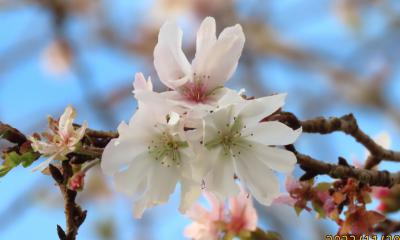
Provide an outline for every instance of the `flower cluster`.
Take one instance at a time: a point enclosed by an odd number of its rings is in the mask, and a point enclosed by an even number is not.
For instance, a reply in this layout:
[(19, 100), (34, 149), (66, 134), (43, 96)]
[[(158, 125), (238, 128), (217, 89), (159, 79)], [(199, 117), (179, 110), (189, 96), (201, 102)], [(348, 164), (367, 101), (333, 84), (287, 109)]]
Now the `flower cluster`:
[(210, 212), (208, 211), (199, 204), (196, 205), (187, 212), (187, 216), (191, 218), (194, 222), (185, 228), (185, 236), (197, 240), (201, 240), (226, 239), (230, 239), (234, 237), (244, 236), (249, 236), (251, 232), (256, 230), (257, 226), (257, 215), (256, 210), (253, 205), (252, 200), (247, 193), (242, 190), (237, 197), (233, 197), (229, 199), (229, 208), (227, 208), (224, 202), (220, 202), (213, 194), (206, 192), (204, 194), (211, 206)]
[(342, 235), (347, 234), (356, 234), (354, 235), (373, 233), (373, 227), (378, 223), (383, 221), (386, 218), (378, 212), (366, 209), (366, 204), (371, 202), (370, 194), (372, 190), (371, 187), (365, 185), (356, 180), (351, 178), (343, 180), (339, 180), (332, 183), (323, 182), (315, 184), (313, 179), (306, 181), (296, 181), (291, 177), (287, 177), (286, 186), (289, 195), (282, 195), (275, 200), (274, 203), (286, 204), (294, 207), (298, 214), (303, 210), (312, 211), (308, 203), (309, 201), (312, 207), (317, 213), (319, 218), (329, 218), (336, 222), (340, 227), (338, 234)]
[[(87, 128), (87, 124), (85, 121), (81, 127), (76, 129), (73, 125), (73, 121), (75, 117), (76, 113), (74, 109), (69, 105), (61, 116), (59, 120), (55, 120), (50, 117), (48, 119), (50, 132), (42, 133), (42, 136), (36, 134), (28, 139), (33, 143), (31, 145), (34, 151), (41, 153), (44, 156), (48, 157), (48, 159), (37, 166), (32, 170), (44, 170), (52, 160), (67, 160), (66, 155), (70, 153), (75, 151), (80, 142), (84, 135)], [(43, 136), (44, 140), (41, 140)]]
[(167, 201), (179, 182), (181, 189), (181, 212), (185, 212), (197, 199), (200, 195), (202, 187), (217, 197), (221, 201), (239, 195), (238, 179), (257, 201), (265, 205), (271, 204), (272, 200), (279, 195), (279, 182), (273, 171), (288, 173), (292, 171), (296, 162), (295, 154), (276, 146), (292, 144), (301, 133), (301, 129), (294, 130), (278, 121), (259, 121), (279, 110), (284, 104), (286, 94), (281, 94), (249, 100), (244, 99), (241, 91), (237, 92), (224, 86), (236, 70), (245, 40), (241, 26), (237, 25), (226, 28), (216, 38), (216, 24), (213, 18), (207, 17), (201, 24), (197, 34), (196, 55), (190, 64), (182, 50), (182, 32), (175, 23), (167, 22), (161, 27), (158, 38), (158, 42), (154, 50), (154, 64), (160, 80), (169, 90), (161, 93), (153, 91), (153, 86), (150, 77), (147, 81), (141, 72), (135, 77), (133, 94), (138, 101), (138, 109), (128, 123), (121, 123), (118, 129), (119, 137), (111, 141), (106, 147), (102, 157), (101, 166), (104, 172), (113, 176), (117, 189), (135, 197), (134, 215), (139, 218), (147, 208)]

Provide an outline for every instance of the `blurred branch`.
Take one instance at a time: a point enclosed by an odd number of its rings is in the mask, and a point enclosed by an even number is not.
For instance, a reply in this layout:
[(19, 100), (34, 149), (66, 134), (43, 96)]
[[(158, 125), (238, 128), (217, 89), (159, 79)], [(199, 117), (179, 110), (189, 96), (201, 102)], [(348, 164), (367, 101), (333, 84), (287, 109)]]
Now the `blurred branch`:
[(9, 47), (8, 48), (5, 52), (1, 53), (0, 62), (0, 72), (3, 73), (3, 72), (11, 70), (15, 65), (19, 64), (21, 60), (23, 60), (34, 54), (40, 46), (45, 42), (45, 39), (43, 35), (39, 36), (41, 37), (34, 36), (30, 37), (24, 37), (23, 40)]
[[(309, 133), (315, 133), (326, 134), (338, 131), (340, 131), (352, 136), (354, 139), (368, 149), (372, 156), (378, 159), (382, 159), (390, 161), (400, 162), (400, 153), (392, 150), (388, 150), (384, 148), (378, 144), (370, 137), (360, 129), (355, 118), (353, 114), (349, 114), (338, 118), (332, 118), (326, 119), (321, 117), (305, 121), (301, 121), (301, 126), (303, 127), (303, 131)], [(379, 161), (366, 163), (369, 165), (365, 168), (371, 168), (379, 163)]]
[(0, 138), (2, 138), (9, 141), (9, 142), (18, 144), (20, 145), (27, 141), (27, 139), (23, 133), (22, 133), (18, 130), (7, 124), (5, 124), (0, 121)]
[(348, 178), (354, 178), (358, 180), (371, 186), (383, 186), (390, 187), (396, 184), (400, 184), (400, 172), (392, 173), (385, 170), (381, 171), (355, 168), (345, 163), (343, 163), (344, 159), (340, 158), (339, 164), (335, 164), (325, 163), (324, 161), (318, 160), (307, 155), (300, 153), (292, 146), (288, 146), (287, 149), (293, 152), (296, 156), (299, 164), (302, 169), (306, 172), (300, 180), (307, 180), (316, 176), (317, 175), (327, 175), (333, 178), (347, 179)]
[(361, 105), (374, 107), (387, 114), (398, 124), (400, 124), (400, 112), (389, 104), (384, 93), (382, 84), (376, 84), (385, 82), (390, 75), (386, 72), (380, 73), (376, 76), (362, 77), (344, 67), (340, 67), (328, 60), (322, 57), (322, 54), (315, 50), (303, 49), (291, 43), (287, 43), (272, 27), (261, 21), (253, 20), (244, 23), (244, 28), (247, 32), (249, 42), (248, 47), (252, 53), (261, 57), (270, 56), (275, 56), (280, 57), (302, 67), (317, 71), (323, 74), (338, 88), (336, 92), (344, 96), (351, 102)]
[(69, 180), (73, 175), (73, 171), (71, 166), (68, 160), (62, 162), (62, 172), (56, 167), (50, 164), (49, 167), (50, 172), (53, 178), (57, 183), (64, 199), (64, 204), (66, 220), (66, 232), (57, 224), (57, 230), (60, 240), (75, 240), (78, 233), (79, 228), (86, 218), (87, 212), (86, 210), (82, 210), (81, 208), (75, 201), (77, 195), (77, 191), (70, 190), (67, 186)]
[(388, 219), (386, 219), (386, 220), (376, 226), (375, 229), (376, 232), (382, 233), (385, 235), (394, 234), (392, 233), (399, 232), (400, 230), (400, 223), (399, 221), (395, 221)]

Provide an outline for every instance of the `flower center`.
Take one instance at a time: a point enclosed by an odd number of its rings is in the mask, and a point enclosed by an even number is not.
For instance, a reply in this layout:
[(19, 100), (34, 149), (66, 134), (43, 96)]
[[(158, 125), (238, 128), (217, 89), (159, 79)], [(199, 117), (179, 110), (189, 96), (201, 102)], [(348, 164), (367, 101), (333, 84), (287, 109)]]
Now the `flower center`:
[(182, 94), (187, 100), (198, 103), (204, 103), (208, 95), (207, 88), (205, 82), (206, 80), (210, 79), (210, 76), (202, 75), (204, 76), (198, 76), (195, 72), (193, 75), (193, 80), (185, 84), (182, 88)]
[(222, 146), (224, 150), (224, 154), (227, 155), (229, 154), (232, 147), (237, 146), (242, 146), (244, 143), (244, 139), (243, 141), (241, 130), (246, 127), (242, 122), (240, 118), (234, 116), (234, 120), (232, 124), (228, 122), (225, 126), (227, 126), (222, 130), (218, 130), (217, 132), (218, 136), (214, 139), (210, 141), (205, 143), (205, 147), (209, 150), (222, 145)]
[(180, 149), (188, 147), (188, 143), (185, 141), (180, 141), (175, 138), (171, 134), (164, 130), (156, 139), (151, 141), (151, 143), (148, 147), (148, 151), (149, 155), (153, 157), (156, 161), (160, 161), (162, 165), (169, 167), (171, 166), (175, 166), (179, 167), (181, 164), (181, 160)]

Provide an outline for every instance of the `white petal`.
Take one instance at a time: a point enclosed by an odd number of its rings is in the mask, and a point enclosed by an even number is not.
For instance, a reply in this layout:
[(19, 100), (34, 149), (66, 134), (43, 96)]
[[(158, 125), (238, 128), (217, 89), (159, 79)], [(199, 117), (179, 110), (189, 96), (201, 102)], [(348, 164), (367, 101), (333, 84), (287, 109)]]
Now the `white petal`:
[(47, 167), (48, 167), (52, 160), (54, 160), (54, 156), (56, 156), (55, 155), (51, 156), (45, 160), (45, 161), (41, 163), (37, 166), (33, 168), (32, 169), (31, 171), (33, 172), (38, 171), (42, 171)]
[[(215, 129), (223, 131), (224, 129), (228, 129), (228, 128), (231, 124), (233, 120), (233, 107), (234, 106), (230, 105), (229, 106), (221, 108), (209, 114), (205, 117), (204, 118), (204, 122), (205, 126), (210, 126), (215, 128)], [(206, 131), (205, 134), (207, 133)]]
[(284, 173), (288, 173), (292, 172), (294, 168), (296, 163), (296, 159), (295, 155), (291, 152), (286, 150), (274, 147), (270, 147), (254, 142), (250, 142), (252, 151), (254, 151), (254, 154), (256, 157), (258, 159), (268, 166), (274, 170)]
[(59, 133), (64, 137), (71, 135), (74, 129), (72, 124), (75, 117), (76, 113), (75, 109), (69, 105), (61, 116), (59, 120)]
[(190, 80), (186, 77), (191, 76), (191, 67), (182, 50), (182, 31), (175, 23), (167, 22), (161, 27), (158, 38), (158, 42), (154, 50), (154, 62), (155, 68), (161, 81), (168, 87), (172, 89), (175, 89)]
[(242, 97), (239, 92), (233, 90), (228, 88), (221, 88), (214, 91), (218, 94), (215, 95), (218, 97), (218, 102), (217, 102), (219, 107), (225, 107), (231, 104), (237, 104), (242, 103), (245, 101)]
[(196, 65), (196, 62), (200, 60), (200, 59), (204, 59), (208, 52), (211, 48), (216, 42), (217, 41), (216, 34), (216, 26), (215, 19), (212, 17), (206, 17), (201, 24), (197, 33), (196, 46), (196, 55), (193, 61), (193, 65)]
[(88, 123), (85, 121), (84, 121), (79, 129), (75, 130), (74, 129), (74, 133), (71, 137), (70, 135), (70, 142), (67, 144), (70, 146), (74, 146), (78, 143), (79, 143), (82, 138), (84, 137), (86, 130), (88, 127)]
[(222, 201), (229, 197), (232, 197), (238, 194), (239, 190), (237, 185), (234, 180), (234, 171), (232, 159), (230, 154), (226, 155), (223, 153), (222, 148), (218, 148), (210, 151), (217, 151), (217, 154), (212, 154), (219, 157), (215, 160), (209, 160), (214, 162), (211, 170), (209, 171), (204, 180), (206, 189), (213, 193)]
[(269, 116), (283, 106), (287, 95), (286, 93), (282, 93), (284, 94), (279, 94), (245, 101), (243, 104), (235, 105), (235, 114), (240, 115), (245, 123), (249, 126), (257, 123), (265, 117)]
[(137, 219), (141, 217), (145, 209), (149, 208), (156, 205), (164, 203), (168, 201), (169, 197), (173, 192), (176, 186), (178, 179), (178, 175), (176, 169), (170, 168), (165, 167), (160, 164), (155, 164), (151, 173), (149, 178), (147, 187), (144, 193), (135, 203), (134, 211), (134, 215)]
[(105, 148), (102, 156), (101, 167), (104, 173), (111, 175), (120, 169), (126, 164), (130, 162), (136, 158), (139, 154), (147, 151), (147, 145), (142, 139), (138, 138), (133, 138), (129, 139), (123, 139), (125, 140), (115, 139), (111, 140), (109, 144)]
[(114, 178), (115, 176), (115, 184), (117, 190), (124, 193), (128, 195), (140, 194), (140, 188), (141, 184), (147, 177), (152, 169), (152, 164), (154, 164), (154, 160), (152, 159), (146, 153), (138, 156), (130, 163), (128, 168), (120, 172), (115, 173)]
[[(172, 111), (176, 112), (180, 114), (187, 110), (180, 106), (177, 102), (175, 98), (177, 94), (175, 91), (168, 91), (160, 93), (156, 92), (148, 91), (135, 91), (135, 97), (139, 102), (139, 108), (136, 114), (131, 118), (130, 125), (132, 121), (136, 121), (134, 119), (139, 118), (136, 115), (142, 115), (138, 121), (143, 121), (141, 120), (147, 118), (147, 122), (153, 124), (158, 121), (165, 122), (165, 115)], [(144, 110), (144, 113), (138, 114), (138, 112)]]
[(135, 91), (145, 90), (149, 91), (153, 91), (153, 87), (150, 76), (146, 82), (146, 80), (143, 74), (143, 73), (140, 72), (135, 74), (135, 81), (133, 82), (134, 90)]
[(215, 44), (204, 54), (202, 54), (202, 58), (196, 59), (196, 63), (193, 67), (193, 71), (197, 73), (200, 76), (210, 76), (210, 78), (205, 78), (207, 89), (211, 90), (224, 85), (224, 84), (233, 74), (236, 69), (245, 41), (245, 37), (240, 25), (234, 25), (236, 26), (229, 27), (223, 30)]
[(254, 198), (262, 204), (267, 206), (271, 204), (274, 198), (276, 198), (279, 194), (279, 182), (277, 178), (269, 167), (258, 160), (252, 152), (241, 149), (240, 154), (235, 154), (236, 158), (234, 159), (235, 167), (236, 172), (240, 180), (245, 183), (245, 185), (250, 191)]
[(179, 208), (180, 212), (184, 214), (187, 210), (191, 209), (194, 204), (200, 196), (201, 194), (201, 189), (200, 184), (192, 180), (184, 178), (182, 178), (180, 182), (181, 184), (181, 197), (180, 206)]
[(282, 123), (277, 121), (269, 121), (267, 122), (262, 122), (252, 126), (247, 127), (244, 129), (242, 131), (243, 136), (246, 136), (246, 139), (257, 142), (267, 145), (286, 145), (294, 143), (301, 133), (302, 129), (301, 128), (294, 130)]

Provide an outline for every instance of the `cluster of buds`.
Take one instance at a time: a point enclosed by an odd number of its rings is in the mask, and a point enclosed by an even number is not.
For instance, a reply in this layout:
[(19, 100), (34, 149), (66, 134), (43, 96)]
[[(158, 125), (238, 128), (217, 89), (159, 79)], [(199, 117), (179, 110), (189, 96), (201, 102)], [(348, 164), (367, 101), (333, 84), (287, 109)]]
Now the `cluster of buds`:
[(286, 182), (286, 187), (289, 195), (279, 197), (274, 203), (284, 203), (294, 207), (298, 215), (303, 210), (311, 211), (313, 208), (317, 213), (319, 218), (330, 218), (340, 226), (338, 234), (342, 235), (349, 234), (358, 235), (372, 233), (375, 225), (383, 221), (386, 218), (381, 214), (375, 211), (367, 210), (366, 205), (371, 202), (370, 195), (372, 191), (371, 187), (365, 185), (354, 179), (350, 178), (343, 180), (339, 180), (332, 183), (323, 182), (315, 184), (314, 179), (306, 181), (297, 181), (289, 176)]

